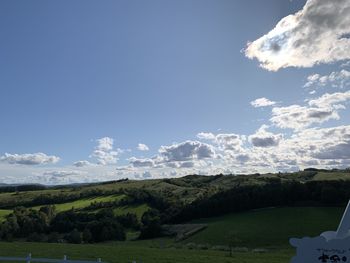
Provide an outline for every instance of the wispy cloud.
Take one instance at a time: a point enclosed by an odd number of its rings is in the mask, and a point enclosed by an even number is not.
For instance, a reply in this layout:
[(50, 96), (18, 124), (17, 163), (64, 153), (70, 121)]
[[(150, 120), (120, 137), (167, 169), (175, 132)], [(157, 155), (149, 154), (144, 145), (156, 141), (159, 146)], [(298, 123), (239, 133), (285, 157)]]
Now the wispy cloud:
[(149, 151), (149, 147), (145, 144), (141, 143), (139, 143), (137, 149), (141, 151)]
[(272, 106), (276, 104), (276, 102), (274, 101), (272, 101), (264, 97), (262, 97), (250, 102), (250, 103), (252, 106), (257, 108), (258, 107), (263, 107)]
[(50, 164), (54, 164), (58, 162), (60, 158), (56, 156), (49, 156), (44, 153), (40, 153), (26, 154), (14, 154), (6, 153), (2, 156), (0, 157), (0, 161), (9, 163), (10, 164), (32, 165)]
[(306, 88), (313, 87), (322, 87), (329, 86), (335, 88), (340, 88), (342, 89), (350, 85), (350, 71), (348, 71), (344, 69), (341, 70), (332, 72), (328, 75), (326, 75), (314, 74), (307, 77), (307, 81), (304, 86)]

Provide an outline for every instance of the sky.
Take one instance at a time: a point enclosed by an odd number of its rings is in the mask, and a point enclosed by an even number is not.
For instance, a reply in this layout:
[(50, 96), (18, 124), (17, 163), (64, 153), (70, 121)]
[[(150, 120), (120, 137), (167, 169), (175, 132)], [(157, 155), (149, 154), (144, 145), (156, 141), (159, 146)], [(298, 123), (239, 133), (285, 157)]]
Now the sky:
[(246, 0), (242, 1), (220, 0), (103, 0), (49, 1), (1, 0), (0, 6), (0, 183), (14, 184), (23, 183), (62, 184), (115, 180), (123, 178), (137, 179), (168, 178), (194, 174), (239, 174), (296, 171), (311, 167), (332, 169), (350, 167), (350, 0)]

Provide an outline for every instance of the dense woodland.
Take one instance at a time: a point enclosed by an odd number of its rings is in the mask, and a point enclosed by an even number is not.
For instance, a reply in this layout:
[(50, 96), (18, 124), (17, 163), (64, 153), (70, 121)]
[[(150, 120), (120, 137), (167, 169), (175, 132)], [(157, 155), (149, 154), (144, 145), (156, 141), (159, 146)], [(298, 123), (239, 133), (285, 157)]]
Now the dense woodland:
[[(249, 176), (192, 176), (176, 179), (166, 179), (155, 182), (149, 181), (135, 187), (129, 187), (134, 184), (126, 180), (86, 186), (80, 186), (55, 188), (58, 192), (47, 192), (48, 188), (43, 186), (27, 186), (3, 189), (3, 193), (12, 193), (12, 199), (0, 200), (1, 209), (9, 208), (13, 211), (5, 217), (0, 226), (0, 238), (7, 241), (20, 240), (48, 242), (94, 243), (112, 240), (125, 241), (127, 231), (134, 231), (139, 233), (139, 239), (153, 238), (162, 235), (162, 224), (168, 224), (185, 223), (198, 218), (209, 217), (267, 207), (294, 206), (335, 206), (344, 205), (350, 198), (350, 181), (342, 177), (350, 175), (349, 170), (340, 171), (342, 178), (337, 178), (334, 171), (321, 171), (328, 176), (327, 180), (313, 180), (320, 171), (315, 169), (310, 169), (296, 174), (282, 174), (263, 176), (257, 174)], [(55, 205), (77, 200), (99, 196), (109, 196), (120, 195), (121, 199), (103, 202), (92, 202), (87, 206), (83, 208), (64, 211), (57, 211)], [(113, 208), (133, 206), (146, 203), (149, 209), (140, 217), (133, 213), (127, 213), (120, 215), (113, 214)], [(22, 198), (22, 194), (33, 194), (33, 198)], [(160, 186), (164, 187), (157, 190)]]

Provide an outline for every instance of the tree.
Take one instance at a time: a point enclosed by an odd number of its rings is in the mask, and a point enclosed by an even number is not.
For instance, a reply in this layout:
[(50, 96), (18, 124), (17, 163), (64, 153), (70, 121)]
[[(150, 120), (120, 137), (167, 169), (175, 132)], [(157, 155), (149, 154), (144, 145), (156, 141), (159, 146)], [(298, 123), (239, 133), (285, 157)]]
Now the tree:
[(51, 232), (48, 236), (48, 240), (46, 240), (50, 243), (55, 243), (59, 242), (60, 238), (60, 237), (59, 233), (55, 232)]
[(154, 209), (150, 209), (143, 214), (141, 221), (143, 225), (142, 226), (141, 230), (140, 239), (147, 239), (157, 237), (161, 235), (161, 225), (160, 214), (158, 210)]
[(41, 207), (39, 211), (47, 215), (48, 220), (51, 222), (51, 220), (55, 218), (56, 214), (56, 207), (53, 205), (47, 205), (49, 206), (45, 206)]
[(82, 234), (82, 238), (85, 244), (86, 243), (90, 243), (92, 240), (92, 235), (91, 231), (87, 228), (85, 228)]
[(128, 228), (134, 229), (137, 230), (140, 228), (140, 223), (136, 215), (137, 214), (132, 213), (128, 213), (126, 214), (120, 215), (115, 218), (120, 222), (120, 223), (123, 227)]
[(76, 229), (72, 230), (74, 231), (71, 231), (67, 238), (67, 240), (71, 243), (80, 244), (82, 241), (81, 233)]
[(30, 234), (27, 239), (27, 241), (32, 242), (45, 242), (46, 240), (46, 236), (44, 234), (40, 234), (35, 232), (31, 234)]

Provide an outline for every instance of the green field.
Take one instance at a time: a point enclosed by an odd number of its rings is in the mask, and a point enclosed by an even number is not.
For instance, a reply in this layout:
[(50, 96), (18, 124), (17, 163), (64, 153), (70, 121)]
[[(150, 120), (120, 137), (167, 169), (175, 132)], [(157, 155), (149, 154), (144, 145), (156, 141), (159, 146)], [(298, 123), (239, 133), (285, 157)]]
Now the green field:
[(95, 260), (100, 257), (104, 261), (112, 263), (129, 263), (133, 260), (142, 261), (142, 263), (243, 263), (288, 263), (295, 252), (291, 249), (275, 250), (264, 253), (255, 253), (251, 252), (241, 253), (234, 253), (233, 257), (229, 257), (228, 252), (209, 250), (193, 250), (181, 248), (158, 248), (145, 245), (145, 243), (139, 244), (136, 242), (128, 242), (107, 244), (93, 245), (54, 244), (44, 243), (26, 243), (16, 242), (10, 243), (0, 242), (0, 246), (1, 256), (25, 256), (30, 252), (33, 257), (63, 258), (63, 255), (67, 255), (68, 259), (78, 259)]
[(228, 245), (230, 239), (234, 240), (235, 246), (252, 248), (263, 247), (289, 247), (288, 239), (291, 237), (316, 236), (325, 231), (336, 230), (345, 208), (323, 207), (318, 208), (298, 207), (293, 208), (276, 208), (259, 210), (227, 215), (208, 219), (196, 220), (190, 223), (208, 224), (208, 227), (204, 230), (184, 241), (185, 243), (192, 242), (199, 244)]
[[(23, 256), (31, 252), (34, 257), (41, 257), (60, 258), (64, 255), (76, 259), (95, 259), (100, 257), (107, 262), (129, 262), (140, 259), (145, 263), (169, 263), (173, 262), (196, 263), (210, 263), (214, 262), (233, 263), (237, 262), (252, 263), (288, 263), (295, 252), (288, 243), (289, 237), (317, 236), (324, 231), (337, 229), (344, 208), (320, 207), (313, 208), (305, 207), (288, 207), (286, 208), (276, 208), (264, 209), (206, 219), (197, 220), (190, 223), (203, 223), (209, 225), (206, 229), (181, 242), (174, 242), (174, 239), (168, 238), (139, 241), (113, 242), (94, 244), (77, 245), (69, 244), (29, 243), (11, 242), (13, 243), (0, 242), (1, 256)], [(214, 249), (219, 245), (227, 247), (229, 242), (229, 234), (233, 234), (235, 239), (234, 247), (248, 247), (248, 252), (234, 252), (231, 258), (229, 252)], [(254, 253), (255, 248), (268, 248), (264, 253)], [(146, 206), (139, 206), (139, 210), (147, 208)], [(199, 246), (190, 247), (193, 243)], [(200, 249), (202, 244), (207, 244)]]
[(140, 220), (143, 214), (143, 213), (150, 209), (150, 207), (146, 204), (140, 204), (142, 205), (126, 206), (118, 207), (113, 210), (115, 215), (120, 215), (130, 213), (134, 213)]
[(6, 210), (0, 209), (0, 222), (1, 222), (5, 219), (5, 215), (6, 216), (12, 212), (12, 210)]
[[(109, 196), (102, 196), (90, 198), (82, 199), (76, 201), (59, 204), (55, 204), (56, 210), (59, 212), (66, 211), (72, 209), (72, 208), (77, 209), (81, 209), (89, 206), (91, 203), (96, 202), (104, 202), (117, 201), (123, 198), (125, 196), (123, 195), (113, 195)], [(38, 209), (42, 206), (35, 206), (37, 207), (33, 207), (34, 209)]]
[(0, 205), (2, 206), (6, 205), (7, 206), (15, 206), (17, 202), (21, 201), (25, 202), (26, 201), (30, 201), (39, 196), (40, 195), (48, 194), (53, 195), (57, 195), (63, 193), (68, 193), (72, 190), (66, 190), (48, 189), (50, 190), (31, 191), (17, 192), (19, 193), (14, 192), (6, 193), (0, 193)]
[(313, 179), (314, 180), (320, 180), (318, 181), (327, 180), (350, 180), (350, 173), (340, 172), (318, 172)]

